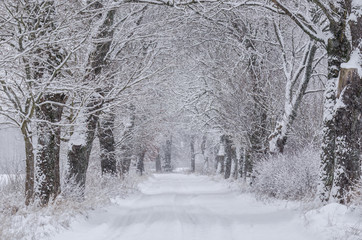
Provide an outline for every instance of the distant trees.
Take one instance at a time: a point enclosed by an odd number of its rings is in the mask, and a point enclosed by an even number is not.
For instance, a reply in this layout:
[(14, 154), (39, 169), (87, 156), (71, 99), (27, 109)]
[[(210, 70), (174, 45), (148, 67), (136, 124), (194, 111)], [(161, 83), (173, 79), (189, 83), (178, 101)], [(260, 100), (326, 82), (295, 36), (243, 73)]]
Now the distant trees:
[[(196, 58), (200, 67), (204, 73), (202, 77), (198, 96), (193, 99), (194, 109), (190, 108), (193, 113), (203, 117), (204, 128), (218, 129), (221, 135), (229, 136), (226, 146), (224, 140), (220, 141), (220, 146), (227, 147), (229, 154), (221, 155), (220, 151), (216, 151), (218, 162), (222, 165), (217, 169), (224, 174), (227, 179), (232, 174), (238, 178), (237, 172), (242, 173), (239, 168), (245, 166), (242, 162), (247, 165), (244, 169), (251, 175), (253, 161), (266, 152), (266, 146), (268, 133), (268, 117), (269, 105), (275, 100), (267, 98), (270, 90), (268, 85), (274, 80), (270, 75), (269, 69), (274, 66), (268, 65), (267, 59), (274, 57), (272, 53), (266, 53), (262, 43), (268, 44), (271, 40), (270, 33), (259, 31), (262, 26), (253, 23), (251, 13), (246, 10), (216, 11), (198, 8), (193, 6), (192, 11), (198, 16), (194, 22), (200, 21), (203, 29), (194, 35), (201, 42), (208, 38), (216, 40), (196, 45), (195, 50), (200, 54)], [(246, 152), (245, 157), (241, 157), (237, 152)]]

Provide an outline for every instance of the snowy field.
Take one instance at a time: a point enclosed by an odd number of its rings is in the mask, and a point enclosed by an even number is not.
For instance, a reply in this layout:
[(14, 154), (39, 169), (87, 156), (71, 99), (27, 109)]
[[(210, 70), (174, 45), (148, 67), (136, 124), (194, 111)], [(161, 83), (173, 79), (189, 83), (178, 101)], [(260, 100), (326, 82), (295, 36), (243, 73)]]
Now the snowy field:
[(205, 240), (237, 240), (241, 239), (250, 240), (307, 240), (358, 239), (359, 224), (360, 220), (358, 212), (338, 204), (330, 204), (320, 209), (302, 213), (298, 204), (279, 201), (268, 203), (258, 201), (250, 194), (240, 194), (237, 190), (233, 190), (224, 183), (213, 181), (209, 177), (179, 174), (155, 174), (146, 181), (139, 185), (140, 193), (126, 199), (115, 199), (111, 206), (93, 211), (87, 219), (73, 222), (68, 230), (50, 238), (54, 240), (114, 240), (118, 239), (127, 240)]

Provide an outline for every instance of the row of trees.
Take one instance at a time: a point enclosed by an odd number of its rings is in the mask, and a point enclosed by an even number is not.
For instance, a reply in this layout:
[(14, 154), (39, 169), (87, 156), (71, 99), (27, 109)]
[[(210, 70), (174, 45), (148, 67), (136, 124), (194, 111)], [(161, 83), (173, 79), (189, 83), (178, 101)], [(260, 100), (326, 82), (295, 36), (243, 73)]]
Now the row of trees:
[[(102, 174), (115, 175), (118, 171), (122, 176), (128, 173), (130, 165), (130, 155), (137, 154), (143, 159), (147, 139), (131, 146), (135, 117), (135, 93), (129, 89), (141, 84), (148, 85), (150, 77), (162, 71), (162, 66), (153, 67), (156, 58), (161, 52), (152, 36), (145, 38), (152, 30), (151, 24), (144, 19), (147, 6), (143, 4), (137, 5), (119, 3), (112, 1), (89, 1), (85, 2), (73, 1), (62, 2), (58, 1), (14, 1), (10, 0), (1, 2), (0, 39), (1, 57), (0, 61), (1, 97), (1, 112), (8, 120), (5, 124), (15, 125), (21, 130), (25, 142), (26, 162), (26, 205), (35, 200), (43, 206), (60, 193), (60, 148), (62, 140), (68, 143), (66, 184), (76, 185), (77, 190), (84, 191), (87, 169), (94, 139), (99, 138), (101, 151), (100, 156)], [(116, 121), (124, 121), (124, 131), (116, 138), (115, 133)], [(116, 118), (116, 112), (126, 108), (126, 120)], [(121, 145), (119, 153), (114, 150)], [(121, 156), (117, 162), (116, 154)]]
[[(88, 164), (94, 140), (99, 139), (101, 170), (103, 174), (124, 177), (135, 161), (139, 172), (143, 171), (143, 160), (156, 160), (158, 171), (162, 165), (168, 172), (171, 168), (171, 144), (188, 148), (191, 154), (192, 170), (196, 170), (195, 159), (202, 155), (204, 172), (216, 156), (220, 171), (227, 177), (244, 177), (252, 175), (254, 162), (268, 154), (281, 154), (289, 149), (301, 147), (307, 142), (318, 144), (322, 141), (321, 171), (319, 193), (322, 201), (328, 201), (331, 197), (343, 203), (350, 201), (350, 192), (360, 177), (361, 125), (361, 77), (358, 71), (361, 67), (361, 5), (355, 1), (276, 1), (180, 1), (166, 2), (157, 0), (120, 1), (102, 0), (93, 1), (5, 0), (0, 4), (0, 56), (1, 114), (7, 118), (6, 124), (16, 125), (23, 134), (26, 156), (26, 204), (36, 199), (43, 205), (60, 193), (60, 143), (67, 142), (66, 161), (68, 168), (64, 183), (84, 191)], [(321, 128), (322, 107), (324, 113), (322, 134), (315, 133)], [(324, 90), (324, 104), (321, 94)]]
[[(361, 78), (358, 72), (361, 68), (361, 4), (356, 1), (293, 1), (286, 3), (279, 1), (247, 1), (243, 2), (210, 3), (213, 7), (208, 8), (196, 6), (188, 8), (200, 16), (200, 20), (213, 24), (213, 28), (208, 28), (200, 38), (217, 40), (212, 43), (215, 50), (199, 62), (210, 70), (206, 87), (214, 86), (204, 91), (210, 94), (216, 103), (204, 112), (207, 120), (214, 121), (223, 133), (220, 144), (226, 149), (218, 153), (225, 156), (225, 177), (229, 177), (230, 157), (238, 155), (248, 165), (240, 168), (251, 169), (252, 162), (260, 158), (260, 154), (273, 153), (283, 153), (287, 140), (290, 135), (304, 96), (308, 94), (317, 94), (324, 90), (324, 107), (323, 112), (321, 170), (318, 194), (323, 203), (333, 199), (343, 203), (349, 202), (353, 191), (360, 178), (361, 150)], [(242, 148), (237, 155), (230, 146), (229, 135), (233, 136), (235, 148)], [(284, 86), (284, 94), (279, 91), (278, 86)], [(283, 99), (274, 94), (283, 95)]]

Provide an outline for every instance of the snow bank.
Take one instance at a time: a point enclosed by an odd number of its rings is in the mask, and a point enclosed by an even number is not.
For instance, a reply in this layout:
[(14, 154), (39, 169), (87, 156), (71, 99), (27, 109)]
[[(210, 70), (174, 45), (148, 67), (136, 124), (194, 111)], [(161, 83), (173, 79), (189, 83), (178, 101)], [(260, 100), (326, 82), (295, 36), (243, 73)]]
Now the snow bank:
[(33, 205), (26, 207), (24, 203), (24, 179), (19, 175), (12, 177), (0, 175), (0, 204), (0, 219), (7, 219), (0, 221), (0, 239), (12, 240), (19, 239), (23, 240), (44, 239), (51, 239), (54, 234), (67, 228), (75, 221), (79, 221), (87, 217), (91, 210), (106, 206), (111, 204), (111, 199), (117, 197), (123, 198), (128, 194), (136, 190), (137, 183), (143, 179), (134, 173), (125, 179), (102, 177), (98, 168), (88, 170), (86, 191), (84, 201), (78, 201), (74, 199), (60, 195), (54, 202), (50, 202), (48, 206), (44, 207), (38, 207), (36, 203)]
[(322, 235), (326, 236), (326, 239), (343, 240), (360, 240), (362, 236), (362, 219), (361, 217), (362, 213), (362, 209), (359, 207), (352, 207), (348, 208), (347, 206), (335, 203), (331, 203), (318, 209), (312, 210), (305, 214), (306, 225), (314, 231), (318, 233), (322, 233)]

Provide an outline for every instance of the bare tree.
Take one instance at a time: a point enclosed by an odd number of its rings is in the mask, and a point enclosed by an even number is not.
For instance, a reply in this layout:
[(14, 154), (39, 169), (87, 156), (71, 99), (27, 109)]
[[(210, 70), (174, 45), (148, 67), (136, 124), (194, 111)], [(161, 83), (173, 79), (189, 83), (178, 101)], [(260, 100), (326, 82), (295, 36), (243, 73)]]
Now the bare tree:
[[(295, 119), (303, 97), (306, 93), (307, 88), (312, 76), (312, 74), (316, 66), (314, 63), (317, 46), (314, 40), (310, 40), (308, 44), (303, 46), (304, 52), (300, 60), (292, 59), (287, 56), (288, 52), (286, 48), (284, 39), (280, 30), (276, 23), (274, 23), (275, 32), (282, 52), (283, 70), (286, 79), (285, 92), (285, 100), (282, 120), (278, 121), (274, 130), (269, 137), (269, 151), (273, 153), (283, 153), (284, 149), (290, 129)], [(299, 46), (292, 46), (291, 54), (292, 58), (298, 56), (299, 49), (295, 49)], [(299, 66), (292, 66), (297, 64)]]
[[(326, 85), (324, 109), (324, 118), (321, 173), (321, 181), (319, 189), (319, 194), (322, 201), (328, 201), (331, 196), (335, 199), (342, 203), (348, 203), (350, 199), (349, 193), (352, 187), (360, 178), (360, 174), (352, 174), (355, 170), (351, 167), (359, 166), (360, 159), (359, 148), (354, 143), (359, 141), (359, 137), (354, 134), (343, 131), (341, 126), (348, 123), (340, 123), (341, 118), (336, 113), (335, 109), (341, 108), (336, 104), (336, 81), (345, 82), (340, 73), (344, 63), (350, 61), (353, 54), (360, 54), (360, 45), (361, 37), (358, 28), (361, 24), (362, 18), (358, 15), (361, 5), (355, 1), (348, 0), (342, 1), (328, 1), (328, 3), (317, 0), (310, 2), (306, 2), (308, 7), (304, 13), (294, 8), (277, 0), (272, 0), (275, 6), (275, 10), (288, 16), (307, 34), (313, 39), (323, 44), (326, 49), (328, 58), (328, 80)], [(360, 107), (354, 106), (359, 99), (345, 94), (353, 93), (355, 90), (345, 91), (338, 96), (338, 102), (343, 102), (344, 99), (355, 99), (344, 103), (344, 108), (348, 110), (353, 115), (360, 115)], [(359, 82), (357, 75), (355, 75), (354, 80), (345, 85), (343, 89), (348, 89), (355, 88), (357, 92), (362, 86)], [(359, 125), (359, 120), (353, 117), (350, 119), (343, 119), (351, 125)], [(359, 17), (352, 19), (348, 17), (354, 14)], [(354, 72), (360, 67), (356, 62)], [(347, 152), (340, 149), (349, 149)], [(303, 16), (309, 16), (308, 19)]]
[[(1, 114), (6, 116), (11, 122), (20, 128), (25, 142), (26, 164), (26, 177), (25, 188), (26, 204), (30, 203), (34, 196), (35, 184), (37, 191), (37, 196), (42, 204), (46, 204), (50, 195), (56, 196), (59, 192), (59, 171), (58, 167), (59, 159), (58, 145), (60, 136), (59, 129), (63, 106), (67, 98), (68, 73), (65, 69), (73, 54), (79, 48), (78, 35), (69, 38), (71, 31), (65, 31), (74, 15), (74, 11), (64, 11), (62, 16), (59, 15), (60, 6), (52, 1), (29, 1), (23, 2), (10, 0), (0, 3), (4, 14), (1, 26), (0, 46), (7, 52), (1, 62), (5, 70), (1, 82), (3, 94), (2, 101), (12, 107), (7, 110), (2, 110)], [(36, 159), (37, 173), (35, 178), (35, 164), (34, 155), (36, 134), (38, 134), (38, 146)], [(44, 141), (46, 136), (34, 130), (36, 125), (38, 130), (47, 130), (46, 134), (51, 141)], [(46, 191), (42, 190), (47, 181), (52, 182), (54, 187)], [(51, 145), (55, 148), (49, 162), (46, 157)], [(48, 166), (53, 175), (44, 175)], [(75, 44), (70, 48), (64, 41)], [(19, 66), (15, 72), (14, 65)], [(60, 80), (64, 85), (59, 85)]]

